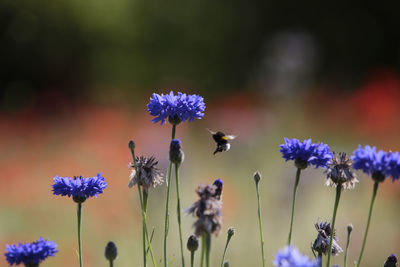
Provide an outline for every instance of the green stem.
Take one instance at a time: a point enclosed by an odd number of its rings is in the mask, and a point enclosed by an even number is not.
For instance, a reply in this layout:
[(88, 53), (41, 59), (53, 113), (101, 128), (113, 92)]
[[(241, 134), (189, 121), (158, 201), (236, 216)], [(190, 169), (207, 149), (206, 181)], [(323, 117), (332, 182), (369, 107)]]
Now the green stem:
[(227, 249), (229, 243), (232, 236), (233, 235), (228, 235), (226, 243), (223, 254), (221, 263), (221, 267), (223, 267), (225, 256)]
[(142, 230), (143, 248), (144, 260), (144, 264), (146, 264), (147, 259), (147, 255), (146, 242), (147, 240), (148, 245), (148, 249), (149, 249), (153, 266), (156, 266), (155, 260), (152, 249), (151, 242), (149, 239), (147, 228), (147, 214), (146, 216), (147, 204), (148, 195), (144, 190), (142, 195), (141, 187), (138, 183), (138, 192), (140, 200), (140, 202), (142, 210)]
[[(256, 182), (257, 201), (258, 207), (258, 218), (259, 224), (260, 238), (261, 246), (262, 262), (262, 266), (265, 267), (265, 262), (264, 247), (264, 243), (262, 225), (261, 207), (260, 201), (259, 186), (259, 182), (260, 181)], [(222, 264), (221, 265), (222, 267)]]
[(360, 264), (363, 254), (365, 247), (366, 242), (371, 219), (373, 206), (374, 204), (377, 193), (379, 182), (376, 181), (374, 184), (372, 197), (370, 205), (368, 217), (367, 224), (364, 235), (362, 246), (359, 257), (357, 261), (357, 267), (361, 265)]
[[(148, 198), (148, 194), (147, 193), (143, 191), (143, 195), (141, 188), (140, 181), (138, 181), (137, 184), (138, 191), (140, 203), (142, 219), (142, 237), (143, 255), (143, 259), (144, 267), (148, 266), (147, 265), (147, 258), (146, 239), (148, 244), (148, 248), (150, 251), (153, 266), (157, 266), (156, 265), (152, 249), (151, 243), (149, 240), (147, 229), (147, 218), (146, 214)], [(134, 167), (137, 174), (138, 172), (137, 164), (135, 154), (133, 147), (131, 147), (131, 152), (134, 164)]]
[(81, 217), (82, 211), (82, 203), (78, 203), (77, 212), (78, 230), (78, 239), (79, 255), (79, 259), (80, 267), (82, 267), (82, 247), (81, 242), (81, 232), (82, 216)]
[(148, 266), (147, 265), (147, 258), (146, 247), (145, 230), (145, 223), (143, 215), (144, 211), (143, 212), (143, 207), (142, 196), (140, 187), (139, 182), (137, 188), (138, 188), (138, 192), (140, 199), (141, 206), (142, 212), (142, 239), (143, 255), (143, 259), (144, 267)]
[(348, 235), (347, 233), (347, 239), (345, 251), (344, 258), (344, 267), (347, 267), (347, 261), (348, 251), (350, 240), (351, 235), (351, 231), (347, 231)]
[(319, 266), (322, 267), (322, 252), (318, 252), (318, 256), (317, 257), (319, 260)]
[(211, 235), (207, 233), (206, 236), (206, 267), (210, 267), (210, 259), (211, 243)]
[(184, 257), (183, 241), (182, 237), (181, 220), (181, 210), (180, 199), (179, 180), (179, 173), (178, 175), (179, 164), (175, 164), (175, 174), (176, 182), (177, 200), (177, 218), (179, 231), (180, 243), (181, 254), (182, 266), (183, 267), (185, 266)]
[(288, 238), (288, 245), (292, 244), (291, 243), (291, 239), (293, 226), (294, 214), (294, 213), (296, 198), (297, 190), (299, 182), (301, 171), (300, 167), (299, 169), (298, 167), (296, 174), (296, 178), (293, 193), (292, 208), (291, 213), (291, 217), (290, 228)]
[(145, 234), (146, 239), (147, 243), (146, 256), (147, 256), (149, 250), (153, 266), (156, 266), (155, 258), (154, 257), (151, 242), (152, 241), (149, 237), (148, 235), (147, 224), (147, 209), (148, 197), (148, 193), (143, 190), (143, 211)]
[[(169, 228), (169, 207), (170, 189), (172, 169), (172, 163), (171, 161), (169, 167), (168, 172), (167, 187), (166, 206), (165, 210), (164, 235), (164, 267), (167, 267), (167, 239)], [(175, 139), (176, 130), (176, 126), (177, 125), (173, 124), (172, 129), (172, 136), (171, 134), (172, 139)]]
[(193, 251), (191, 251), (191, 267), (194, 267), (194, 258), (195, 252)]
[(110, 260), (110, 267), (111, 267), (115, 266), (113, 265), (113, 261)]
[(206, 248), (206, 233), (203, 233), (202, 236), (202, 241), (201, 256), (200, 267), (203, 267), (204, 265), (204, 259)]
[(327, 267), (330, 267), (330, 261), (332, 252), (332, 248), (333, 238), (335, 230), (335, 226), (336, 216), (342, 189), (342, 185), (340, 184), (338, 184), (336, 188), (336, 194), (334, 207), (332, 220), (331, 231), (329, 247), (327, 258)]

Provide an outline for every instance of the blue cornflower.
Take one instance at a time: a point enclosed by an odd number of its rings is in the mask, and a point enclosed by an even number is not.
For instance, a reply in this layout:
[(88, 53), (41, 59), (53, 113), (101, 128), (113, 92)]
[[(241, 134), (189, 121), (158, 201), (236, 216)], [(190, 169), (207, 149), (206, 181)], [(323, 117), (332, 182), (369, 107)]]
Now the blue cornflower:
[(19, 243), (18, 245), (6, 245), (6, 254), (5, 252), (6, 259), (10, 265), (18, 265), (22, 263), (27, 266), (37, 266), (45, 259), (50, 256), (55, 256), (55, 253), (57, 253), (57, 245), (55, 242), (47, 240), (43, 240), (40, 236), (39, 240), (31, 243), (27, 243), (23, 244)]
[(390, 174), (392, 178), (393, 182), (394, 181), (400, 178), (400, 156), (398, 152), (394, 152), (390, 151), (387, 155), (387, 164), (390, 170)]
[(287, 246), (282, 250), (278, 251), (275, 255), (275, 259), (273, 263), (275, 266), (280, 267), (318, 267), (320, 262), (318, 261), (320, 260), (315, 260), (311, 261), (308, 257), (301, 254), (297, 249), (292, 246)]
[(204, 115), (205, 106), (203, 97), (195, 94), (189, 95), (179, 92), (175, 96), (172, 90), (169, 94), (161, 94), (161, 95), (154, 93), (153, 94), (148, 105), (147, 104), (149, 114), (156, 117), (152, 120), (154, 123), (161, 122), (161, 126), (167, 119), (172, 123), (177, 124), (182, 121), (194, 121), (194, 119), (201, 119)]
[(281, 147), (280, 151), (286, 161), (290, 160), (294, 160), (297, 168), (304, 169), (311, 164), (315, 166), (316, 168), (321, 167), (326, 167), (333, 155), (328, 145), (322, 143), (312, 143), (312, 139), (305, 140), (301, 142), (297, 139), (292, 139), (284, 138), (286, 144), (281, 144), (280, 147)]
[(75, 202), (80, 203), (84, 202), (87, 198), (95, 196), (102, 193), (107, 186), (104, 176), (103, 178), (99, 172), (95, 177), (82, 178), (82, 176), (72, 178), (68, 177), (63, 177), (55, 176), (53, 180), (54, 180), (54, 185), (52, 185), (54, 195), (58, 195), (71, 197), (72, 196)]
[(386, 152), (382, 150), (377, 151), (376, 146), (372, 147), (367, 145), (363, 148), (359, 144), (359, 148), (355, 150), (351, 158), (353, 161), (353, 168), (361, 170), (365, 173), (369, 175), (376, 181), (381, 182), (385, 180), (388, 176), (392, 176), (393, 181), (399, 178), (400, 174), (400, 158), (399, 153), (395, 152)]
[(223, 186), (223, 182), (219, 177), (218, 179), (214, 181), (213, 185), (216, 187), (215, 196), (216, 198), (220, 200), (221, 198)]

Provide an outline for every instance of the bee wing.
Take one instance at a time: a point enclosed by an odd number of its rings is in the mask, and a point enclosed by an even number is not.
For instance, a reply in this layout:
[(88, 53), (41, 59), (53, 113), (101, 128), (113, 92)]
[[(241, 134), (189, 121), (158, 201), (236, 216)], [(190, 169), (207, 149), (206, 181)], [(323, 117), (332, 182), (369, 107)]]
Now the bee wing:
[(207, 128), (205, 129), (213, 135), (217, 133)]
[(236, 138), (238, 136), (232, 135), (228, 135), (224, 136), (229, 140), (232, 140)]

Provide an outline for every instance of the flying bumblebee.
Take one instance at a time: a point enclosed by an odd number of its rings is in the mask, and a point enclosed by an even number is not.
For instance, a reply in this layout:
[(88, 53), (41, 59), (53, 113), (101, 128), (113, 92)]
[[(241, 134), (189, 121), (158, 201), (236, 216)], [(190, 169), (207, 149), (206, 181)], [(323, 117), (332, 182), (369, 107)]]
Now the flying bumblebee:
[(214, 140), (217, 144), (216, 150), (213, 152), (213, 156), (214, 155), (219, 152), (228, 151), (230, 148), (229, 140), (232, 140), (236, 138), (236, 136), (232, 135), (227, 135), (220, 131), (214, 132), (208, 129), (207, 129), (212, 135), (212, 136)]

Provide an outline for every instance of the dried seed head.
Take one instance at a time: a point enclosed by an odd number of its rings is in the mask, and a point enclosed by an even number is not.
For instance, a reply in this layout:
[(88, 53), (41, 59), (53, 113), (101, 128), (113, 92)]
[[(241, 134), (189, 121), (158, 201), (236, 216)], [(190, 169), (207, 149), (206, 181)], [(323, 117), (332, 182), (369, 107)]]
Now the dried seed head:
[(317, 251), (318, 253), (327, 254), (329, 249), (330, 239), (331, 234), (333, 234), (332, 251), (332, 255), (334, 256), (342, 252), (342, 248), (338, 245), (336, 236), (335, 231), (332, 231), (330, 223), (324, 222), (325, 223), (320, 222), (322, 223), (316, 223), (315, 226), (318, 232), (317, 238), (315, 240), (312, 247), (314, 251)]
[(212, 233), (218, 234), (221, 228), (222, 222), (222, 215), (221, 210), (222, 204), (217, 186), (214, 184), (212, 185), (200, 185), (196, 191), (200, 199), (190, 206), (185, 212), (189, 214), (192, 214), (198, 218), (194, 224), (195, 231), (195, 235), (199, 236), (205, 233), (211, 234)]
[(158, 163), (154, 157), (149, 157), (149, 158), (141, 156), (136, 158), (137, 172), (133, 162), (128, 165), (132, 170), (130, 177), (130, 181), (128, 185), (129, 187), (133, 187), (134, 185), (139, 184), (143, 187), (144, 191), (148, 192), (151, 187), (155, 187), (163, 183), (164, 181), (161, 171), (156, 167)]
[(334, 153), (334, 157), (331, 159), (331, 163), (329, 164), (326, 172), (327, 174), (327, 185), (336, 187), (337, 185), (341, 185), (345, 189), (353, 189), (358, 181), (356, 177), (355, 173), (352, 167), (352, 162), (348, 156), (344, 153), (339, 153), (338, 155)]

